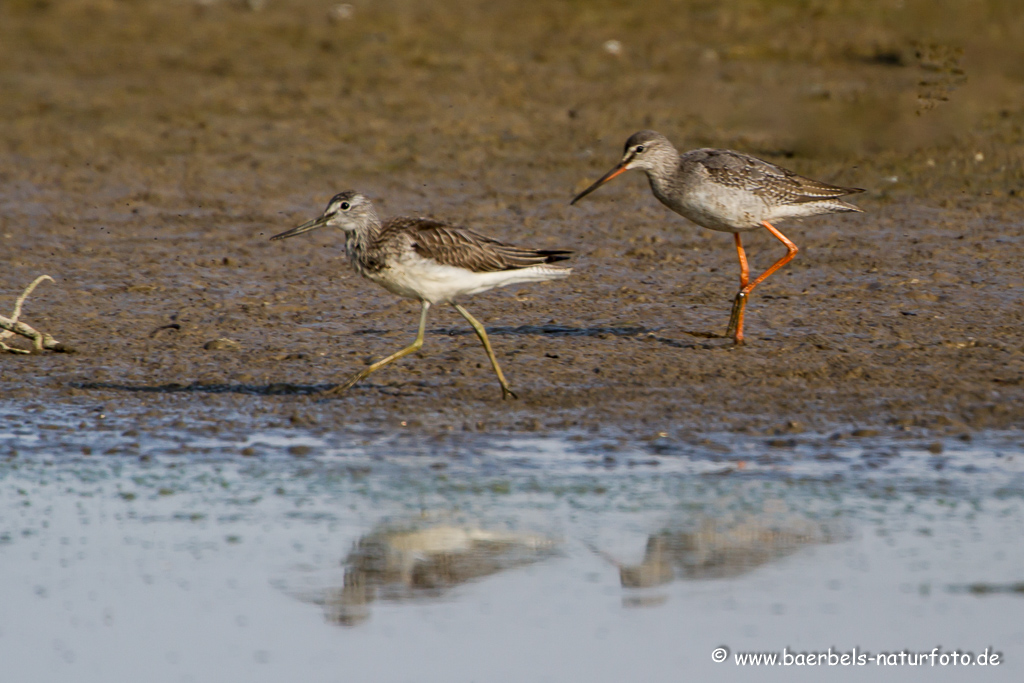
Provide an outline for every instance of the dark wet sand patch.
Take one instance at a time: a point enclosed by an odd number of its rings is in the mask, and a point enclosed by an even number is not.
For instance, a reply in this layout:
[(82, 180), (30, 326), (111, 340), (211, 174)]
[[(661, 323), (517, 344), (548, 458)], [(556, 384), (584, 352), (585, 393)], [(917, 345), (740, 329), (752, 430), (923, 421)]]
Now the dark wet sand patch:
[[(321, 3), (280, 0), (255, 13), (240, 5), (82, 0), (65, 3), (14, 2), (0, 6), (0, 248), (4, 301), (42, 272), (58, 278), (27, 302), (25, 319), (80, 350), (74, 355), (0, 358), (4, 397), (23, 401), (97, 401), (144, 413), (172, 408), (167, 396), (181, 394), (207, 412), (247, 407), (272, 421), (303, 413), (325, 428), (363, 423), (385, 428), (415, 419), (429, 435), (466, 425), (483, 430), (619, 430), (642, 436), (664, 430), (738, 430), (771, 435), (793, 422), (824, 433), (839, 426), (953, 433), (1024, 425), (1023, 226), (1019, 213), (1024, 174), (1021, 158), (1024, 23), (1009, 1), (952, 16), (922, 1), (864, 10), (835, 3), (804, 17), (787, 3), (651, 4), (636, 8), (573, 3), (388, 3), (356, 8), (352, 20), (330, 21)], [(384, 213), (436, 214), (510, 241), (576, 249), (576, 274), (566, 282), (499, 291), (467, 300), (467, 307), (491, 329), (498, 357), (521, 401), (503, 404), (486, 359), (461, 319), (444, 311), (433, 316), (424, 350), (337, 399), (317, 393), (415, 336), (416, 308), (351, 275), (335, 235), (271, 245), (266, 238), (317, 213), (331, 193), (349, 186), (372, 194)], [(681, 146), (738, 147), (824, 180), (868, 188), (858, 202), (868, 213), (782, 224), (802, 251), (790, 265), (758, 289), (748, 310), (748, 346), (737, 350), (722, 338), (738, 276), (730, 239), (688, 224), (656, 203), (640, 177), (625, 176), (579, 207), (567, 207), (569, 197), (613, 163), (626, 136), (642, 127), (658, 128)], [(775, 261), (782, 249), (767, 234), (747, 239), (754, 271)], [(611, 38), (623, 43), (617, 57), (602, 47)]]

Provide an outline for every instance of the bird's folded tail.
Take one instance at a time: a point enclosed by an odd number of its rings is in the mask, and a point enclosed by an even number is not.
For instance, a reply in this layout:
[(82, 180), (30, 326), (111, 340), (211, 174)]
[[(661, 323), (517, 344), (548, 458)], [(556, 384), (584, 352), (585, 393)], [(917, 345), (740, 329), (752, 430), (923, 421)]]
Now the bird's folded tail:
[(520, 282), (543, 281), (557, 279), (561, 279), (569, 276), (572, 272), (574, 268), (568, 267), (551, 265), (544, 263), (523, 268), (502, 272), (510, 274), (508, 278), (510, 282)]
[(553, 263), (561, 261), (568, 260), (574, 252), (571, 250), (536, 250), (536, 254), (539, 256), (546, 257), (544, 263)]
[(827, 202), (831, 211), (836, 213), (847, 212), (864, 212), (864, 210), (850, 203), (838, 199)]
[(554, 279), (559, 279), (567, 277), (573, 272), (573, 268), (569, 267), (553, 266), (537, 266), (544, 272), (550, 275)]

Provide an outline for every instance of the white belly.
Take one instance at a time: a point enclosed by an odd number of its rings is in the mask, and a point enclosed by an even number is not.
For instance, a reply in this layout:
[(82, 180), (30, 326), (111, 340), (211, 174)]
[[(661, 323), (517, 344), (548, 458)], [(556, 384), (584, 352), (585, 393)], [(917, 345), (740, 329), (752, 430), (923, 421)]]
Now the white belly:
[(711, 184), (693, 188), (679, 197), (666, 197), (655, 188), (654, 193), (666, 206), (702, 227), (718, 231), (739, 232), (757, 229), (767, 217), (769, 207), (760, 197), (744, 190), (730, 188), (715, 184)]
[(565, 277), (571, 272), (571, 268), (541, 265), (520, 269), (478, 273), (460, 267), (444, 265), (413, 255), (404, 259), (394, 266), (386, 268), (376, 273), (367, 273), (367, 277), (392, 292), (403, 297), (427, 301), (434, 304), (456, 301), (456, 297), (482, 292), (494, 288), (518, 283), (542, 281)]

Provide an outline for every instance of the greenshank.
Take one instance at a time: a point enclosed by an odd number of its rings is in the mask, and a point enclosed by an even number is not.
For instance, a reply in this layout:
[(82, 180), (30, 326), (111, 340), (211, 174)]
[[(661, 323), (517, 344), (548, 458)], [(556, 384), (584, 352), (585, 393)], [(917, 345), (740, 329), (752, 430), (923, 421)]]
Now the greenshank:
[(421, 313), (417, 337), (411, 345), (366, 367), (331, 392), (338, 393), (345, 391), (377, 370), (422, 348), (428, 311), (433, 304), (448, 303), (468, 321), (481, 341), (502, 388), (502, 398), (517, 398), (505, 379), (482, 324), (456, 301), (459, 297), (513, 284), (559, 279), (568, 276), (572, 268), (550, 265), (568, 259), (572, 251), (523, 248), (507, 244), (449, 223), (423, 217), (398, 217), (382, 222), (367, 197), (350, 189), (332, 197), (321, 216), (271, 238), (276, 241), (326, 226), (343, 230), (348, 261), (358, 274), (400, 296), (421, 301)]

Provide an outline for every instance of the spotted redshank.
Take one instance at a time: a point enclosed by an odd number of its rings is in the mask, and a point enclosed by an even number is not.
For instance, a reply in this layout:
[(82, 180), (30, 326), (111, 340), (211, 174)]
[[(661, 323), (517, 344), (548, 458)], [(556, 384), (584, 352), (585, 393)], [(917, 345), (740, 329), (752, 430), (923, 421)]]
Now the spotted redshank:
[[(619, 164), (572, 200), (572, 205), (605, 183), (630, 169), (640, 169), (646, 173), (654, 195), (671, 210), (708, 229), (733, 233), (740, 266), (740, 289), (735, 298), (726, 335), (731, 336), (736, 344), (742, 344), (745, 305), (752, 290), (794, 257), (798, 250), (797, 246), (771, 224), (785, 219), (833, 213), (863, 211), (857, 207), (838, 198), (864, 191), (860, 189), (835, 186), (809, 179), (771, 163), (736, 151), (704, 148), (680, 154), (666, 137), (650, 130), (636, 133), (627, 140), (623, 157)], [(752, 282), (749, 277), (748, 264), (740, 233), (762, 228), (766, 229), (786, 246), (788, 252)]]
[(365, 368), (331, 391), (341, 393), (386, 365), (417, 351), (422, 348), (428, 311), (433, 304), (448, 303), (468, 321), (481, 341), (502, 388), (502, 398), (518, 398), (510, 388), (495, 356), (483, 325), (455, 300), (459, 297), (513, 284), (551, 280), (567, 277), (573, 269), (549, 264), (568, 259), (572, 251), (532, 249), (509, 245), (463, 228), (429, 218), (397, 217), (382, 223), (368, 198), (352, 190), (339, 193), (332, 198), (321, 216), (271, 238), (276, 241), (326, 226), (336, 227), (344, 232), (346, 251), (351, 265), (357, 273), (395, 294), (420, 301), (422, 309), (417, 337), (411, 345)]

